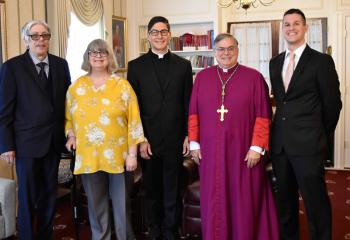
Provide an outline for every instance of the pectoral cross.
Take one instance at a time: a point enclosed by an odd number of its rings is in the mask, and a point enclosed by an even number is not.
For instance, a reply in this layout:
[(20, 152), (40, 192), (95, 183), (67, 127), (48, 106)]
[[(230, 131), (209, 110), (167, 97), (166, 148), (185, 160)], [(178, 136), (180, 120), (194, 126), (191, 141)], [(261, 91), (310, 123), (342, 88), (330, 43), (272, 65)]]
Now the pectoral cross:
[(220, 121), (224, 121), (224, 114), (227, 113), (228, 113), (228, 109), (225, 109), (224, 105), (222, 104), (220, 109), (217, 109), (217, 113), (220, 113)]

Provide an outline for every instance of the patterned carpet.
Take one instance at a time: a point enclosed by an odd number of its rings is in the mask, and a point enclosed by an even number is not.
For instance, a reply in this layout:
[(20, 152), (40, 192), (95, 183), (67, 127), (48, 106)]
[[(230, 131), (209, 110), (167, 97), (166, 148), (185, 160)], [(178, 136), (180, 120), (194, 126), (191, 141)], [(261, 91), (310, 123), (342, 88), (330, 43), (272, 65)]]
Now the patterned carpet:
[[(328, 192), (332, 203), (333, 217), (333, 239), (336, 240), (350, 239), (350, 171), (340, 171), (328, 170), (326, 174), (326, 179), (328, 187)], [(70, 205), (70, 200), (69, 195), (59, 198), (57, 212), (55, 219), (54, 234), (54, 240), (72, 240), (76, 239), (75, 236), (74, 225), (72, 221), (72, 211)], [(309, 240), (305, 212), (303, 204), (301, 204), (300, 214), (301, 232), (301, 240)], [(86, 225), (82, 225), (79, 227), (80, 239), (86, 240), (90, 239), (90, 230)], [(136, 239), (140, 240), (145, 239), (145, 235), (141, 235)], [(302, 203), (302, 199), (300, 199), (301, 203)]]
[[(326, 173), (326, 181), (328, 189), (328, 194), (331, 200), (332, 207), (333, 223), (333, 240), (341, 240), (350, 239), (350, 171), (340, 171), (328, 170)], [(305, 210), (303, 204), (300, 204), (301, 207), (299, 212), (300, 217), (302, 240), (306, 240), (309, 239), (308, 234), (306, 216)], [(301, 203), (302, 201), (301, 197), (300, 199)]]

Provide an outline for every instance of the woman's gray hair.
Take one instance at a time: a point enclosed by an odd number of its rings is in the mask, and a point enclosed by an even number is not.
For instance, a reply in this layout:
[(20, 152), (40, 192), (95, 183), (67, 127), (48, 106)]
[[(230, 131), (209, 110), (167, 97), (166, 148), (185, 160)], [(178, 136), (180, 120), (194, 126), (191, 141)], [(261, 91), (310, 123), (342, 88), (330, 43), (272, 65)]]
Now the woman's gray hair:
[(32, 20), (28, 22), (22, 27), (21, 34), (22, 34), (22, 38), (24, 41), (27, 48), (28, 48), (30, 39), (31, 29), (34, 25), (39, 25), (37, 24), (44, 26), (49, 34), (51, 34), (51, 31), (49, 26), (45, 21), (41, 20)]
[(117, 71), (117, 65), (114, 54), (111, 48), (107, 43), (105, 40), (100, 39), (96, 39), (94, 40), (88, 44), (87, 48), (83, 56), (83, 62), (81, 68), (89, 73), (91, 73), (91, 66), (89, 60), (89, 51), (103, 51), (107, 52), (108, 65), (107, 68), (108, 73), (111, 74)]
[(238, 47), (238, 42), (236, 38), (232, 35), (228, 33), (221, 33), (219, 34), (218, 34), (214, 40), (214, 46), (216, 46), (216, 44), (224, 39), (228, 38), (234, 40), (234, 41)]

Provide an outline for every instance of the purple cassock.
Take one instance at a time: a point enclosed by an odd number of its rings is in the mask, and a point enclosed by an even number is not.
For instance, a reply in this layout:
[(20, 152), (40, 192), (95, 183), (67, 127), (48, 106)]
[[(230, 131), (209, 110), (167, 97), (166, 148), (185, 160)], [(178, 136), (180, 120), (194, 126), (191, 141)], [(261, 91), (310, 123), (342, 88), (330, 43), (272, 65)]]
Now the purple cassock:
[(223, 113), (223, 121), (220, 120), (221, 113), (217, 111), (221, 108), (222, 102), (221, 96), (222, 85), (219, 77), (219, 73), (224, 83), (235, 70), (235, 66), (226, 72), (216, 66), (210, 67), (198, 73), (195, 81), (190, 103), (189, 122), (189, 140), (199, 142), (202, 156), (200, 164), (200, 197), (203, 240), (274, 240), (279, 239), (279, 229), (275, 204), (269, 180), (265, 170), (265, 164), (261, 161), (252, 168), (247, 168), (247, 163), (244, 159), (251, 146), (258, 146), (268, 151), (269, 145), (269, 131), (271, 120), (271, 107), (269, 99), (267, 86), (262, 75), (257, 71), (239, 64), (237, 70), (227, 84), (225, 89), (224, 108), (227, 112)]

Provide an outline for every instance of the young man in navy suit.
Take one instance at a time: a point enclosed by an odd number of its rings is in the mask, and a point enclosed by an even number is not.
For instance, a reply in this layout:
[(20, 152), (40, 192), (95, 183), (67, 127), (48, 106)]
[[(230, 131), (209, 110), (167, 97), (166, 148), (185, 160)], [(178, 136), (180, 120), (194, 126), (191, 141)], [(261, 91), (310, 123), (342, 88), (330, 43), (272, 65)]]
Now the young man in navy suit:
[(327, 192), (324, 176), (325, 171), (323, 164), (327, 158), (330, 136), (334, 133), (342, 106), (337, 73), (331, 56), (313, 50), (305, 43), (305, 35), (307, 27), (304, 13), (298, 9), (291, 9), (285, 12), (283, 19), (282, 31), (288, 47), (286, 51), (275, 57), (270, 62), (270, 74), (272, 89), (276, 102), (276, 113), (272, 124), (271, 139), (271, 153), (273, 168), (276, 175), (278, 188), (277, 198), (280, 218), (281, 239), (299, 239), (299, 191), (304, 201), (309, 225), (310, 238), (314, 240), (330, 240), (332, 236), (332, 218), (330, 201)]
[(16, 163), (16, 169), (18, 180), (18, 216), (19, 238), (28, 240), (35, 239), (52, 239), (53, 221), (56, 197), (58, 168), (60, 154), (64, 145), (64, 129), (65, 97), (67, 89), (70, 84), (70, 75), (67, 62), (63, 59), (48, 53), (51, 34), (49, 26), (44, 21), (36, 20), (27, 23), (22, 29), (22, 36), (27, 48), (26, 52), (5, 62), (0, 71), (0, 148), (1, 158), (11, 164)]

